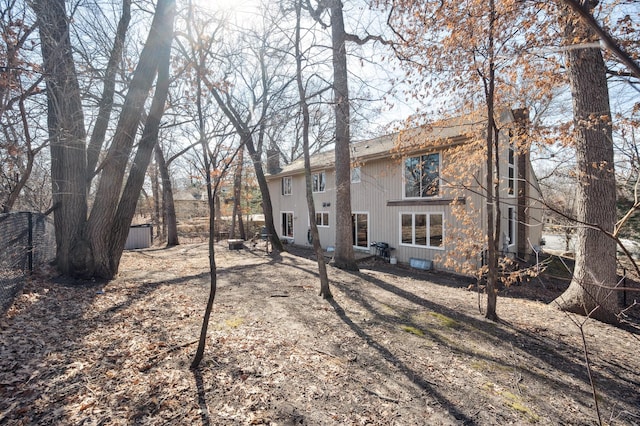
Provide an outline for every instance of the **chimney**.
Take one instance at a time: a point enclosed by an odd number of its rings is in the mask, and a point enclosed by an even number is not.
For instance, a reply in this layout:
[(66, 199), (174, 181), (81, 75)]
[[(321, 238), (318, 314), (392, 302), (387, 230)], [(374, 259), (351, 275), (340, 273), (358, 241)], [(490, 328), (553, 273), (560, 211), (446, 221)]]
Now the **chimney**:
[(275, 149), (267, 149), (267, 161), (266, 163), (267, 173), (273, 175), (279, 173), (281, 170), (280, 163), (279, 150), (274, 148)]

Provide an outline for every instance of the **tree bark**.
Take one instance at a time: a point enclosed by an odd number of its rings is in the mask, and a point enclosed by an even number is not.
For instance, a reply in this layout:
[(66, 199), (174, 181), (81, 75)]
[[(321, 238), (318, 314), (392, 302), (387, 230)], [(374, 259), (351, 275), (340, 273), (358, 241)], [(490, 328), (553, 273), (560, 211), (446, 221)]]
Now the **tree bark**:
[(129, 228), (131, 223), (146, 175), (146, 171), (151, 160), (154, 148), (158, 143), (158, 139), (160, 124), (163, 115), (169, 87), (169, 76), (175, 7), (170, 7), (163, 12), (163, 25), (164, 30), (161, 38), (162, 48), (159, 52), (158, 76), (154, 96), (139, 145), (124, 188), (122, 197), (118, 206), (111, 235), (110, 257), (112, 261), (110, 267), (116, 274), (127, 237)]
[[(609, 234), (613, 233), (616, 220), (616, 194), (611, 116), (605, 66), (600, 49), (596, 48), (567, 49), (566, 56), (567, 68), (573, 103), (578, 184), (576, 198), (578, 226), (576, 232), (576, 261), (572, 280), (567, 290), (553, 302), (563, 310), (589, 316), (605, 322), (616, 323), (619, 310), (617, 294), (609, 288), (616, 287), (616, 242)], [(565, 40), (573, 44), (576, 37), (585, 42), (597, 40), (595, 33), (583, 22), (572, 13), (564, 12)]]
[(174, 201), (172, 185), (167, 163), (166, 162), (160, 145), (158, 144), (155, 148), (155, 156), (161, 178), (163, 199), (164, 201), (163, 218), (164, 226), (166, 226), (167, 232), (167, 247), (170, 247), (179, 245), (179, 240), (177, 230), (177, 218)]
[(92, 133), (87, 152), (87, 167), (89, 184), (94, 175), (99, 156), (103, 146), (108, 127), (113, 106), (116, 76), (122, 56), (126, 35), (128, 29), (131, 16), (130, 12), (131, 6), (131, 0), (123, 0), (122, 5), (122, 14), (116, 31), (114, 43), (107, 65), (103, 82), (103, 92), (99, 104), (99, 109), (94, 128)]
[(332, 0), (330, 8), (332, 37), (333, 73), (333, 86), (334, 92), (336, 136), (335, 143), (335, 174), (336, 196), (336, 245), (333, 263), (336, 267), (347, 270), (357, 271), (358, 267), (355, 261), (352, 237), (353, 231), (351, 203), (350, 156), (350, 113), (346, 51), (346, 36), (343, 15), (343, 6), (341, 0)]
[(303, 149), (305, 169), (305, 181), (306, 197), (309, 214), (309, 218), (312, 238), (312, 242), (318, 265), (320, 281), (320, 295), (325, 299), (332, 298), (323, 251), (319, 239), (319, 234), (316, 221), (315, 212), (315, 207), (312, 188), (312, 182), (309, 147), (309, 134), (310, 118), (309, 109), (302, 77), (302, 54), (300, 50), (300, 38), (301, 0), (297, 0), (295, 5), (296, 11), (295, 49), (296, 59), (296, 77), (303, 121), (302, 135), (303, 141)]
[(242, 224), (242, 213), (241, 204), (242, 184), (243, 158), (244, 149), (243, 148), (238, 152), (237, 165), (234, 174), (233, 199), (233, 208), (230, 232), (230, 238), (235, 239), (236, 221), (236, 217), (238, 220), (238, 225), (240, 236), (240, 238), (244, 240), (246, 236)]
[(87, 182), (85, 141), (86, 135), (80, 91), (73, 57), (68, 20), (64, 0), (35, 0), (32, 4), (37, 20), (40, 33), (43, 68), (46, 75), (48, 110), (47, 122), (50, 142), (52, 190), (52, 200), (55, 207), (54, 219), (57, 249), (56, 256), (56, 264), (62, 274), (69, 275), (75, 274), (88, 275), (92, 269), (91, 254), (88, 243), (82, 234), (87, 214)]
[(156, 74), (160, 58), (163, 54), (167, 32), (172, 35), (174, 0), (159, 0), (147, 40), (141, 54), (140, 59), (133, 76), (116, 129), (115, 134), (103, 167), (96, 193), (96, 198), (87, 225), (87, 234), (90, 240), (94, 264), (93, 276), (109, 279), (113, 278), (116, 272), (113, 268), (111, 236), (116, 218), (116, 210), (120, 200), (124, 177), (144, 106)]

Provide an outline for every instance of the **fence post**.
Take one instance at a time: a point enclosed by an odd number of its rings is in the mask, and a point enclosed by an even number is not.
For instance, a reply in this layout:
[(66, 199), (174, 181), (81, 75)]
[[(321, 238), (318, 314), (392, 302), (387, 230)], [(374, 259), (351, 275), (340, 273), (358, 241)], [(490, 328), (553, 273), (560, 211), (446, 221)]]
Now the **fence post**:
[(28, 242), (27, 251), (28, 269), (31, 274), (33, 271), (33, 221), (32, 212), (27, 212), (28, 220)]

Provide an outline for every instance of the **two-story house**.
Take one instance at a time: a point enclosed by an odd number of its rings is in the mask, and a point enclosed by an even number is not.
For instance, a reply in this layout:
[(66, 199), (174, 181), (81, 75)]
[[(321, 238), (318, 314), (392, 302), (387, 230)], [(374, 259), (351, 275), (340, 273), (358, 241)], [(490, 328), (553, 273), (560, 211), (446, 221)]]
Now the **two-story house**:
[[(373, 242), (384, 242), (394, 248), (392, 255), (397, 261), (409, 263), (411, 259), (425, 259), (436, 268), (454, 269), (452, 259), (477, 265), (481, 262), (487, 224), (487, 203), (484, 189), (486, 181), (486, 164), (482, 131), (482, 119), (476, 122), (454, 118), (435, 127), (424, 127), (351, 144), (351, 200), (353, 227), (352, 241), (355, 250), (374, 254)], [(501, 251), (506, 255), (526, 258), (540, 242), (542, 229), (538, 187), (526, 150), (520, 149), (515, 141), (520, 133), (516, 116), (524, 114), (519, 111), (505, 111), (500, 122), (498, 177), (500, 200)], [(306, 198), (303, 160), (298, 160), (268, 175), (274, 217), (280, 238), (294, 244), (310, 246), (310, 224)], [(325, 249), (335, 245), (335, 182), (334, 151), (315, 154), (311, 158), (312, 185), (320, 242)]]

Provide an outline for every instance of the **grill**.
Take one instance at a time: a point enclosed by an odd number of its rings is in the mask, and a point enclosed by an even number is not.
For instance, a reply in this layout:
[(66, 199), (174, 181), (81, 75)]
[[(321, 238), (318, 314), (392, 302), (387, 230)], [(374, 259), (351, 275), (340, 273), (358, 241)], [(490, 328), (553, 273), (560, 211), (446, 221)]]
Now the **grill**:
[(388, 243), (384, 242), (371, 242), (370, 246), (375, 248), (375, 255), (388, 261), (390, 260), (390, 255), (391, 251), (395, 250), (395, 248), (391, 247)]

